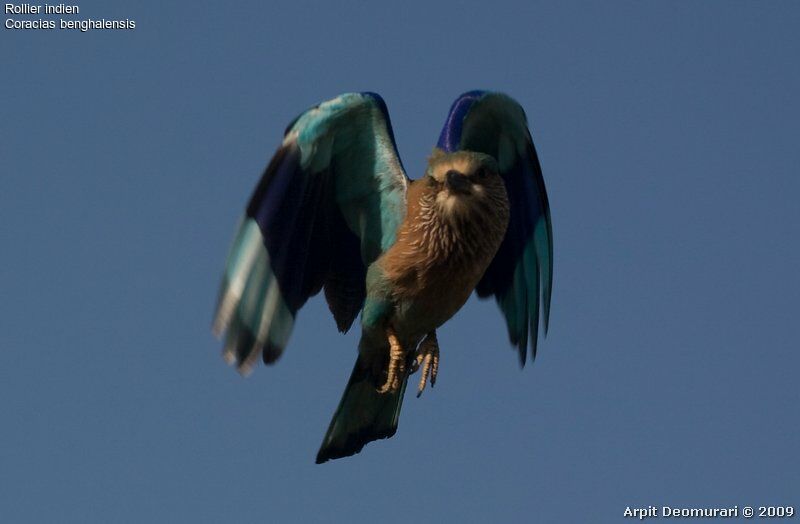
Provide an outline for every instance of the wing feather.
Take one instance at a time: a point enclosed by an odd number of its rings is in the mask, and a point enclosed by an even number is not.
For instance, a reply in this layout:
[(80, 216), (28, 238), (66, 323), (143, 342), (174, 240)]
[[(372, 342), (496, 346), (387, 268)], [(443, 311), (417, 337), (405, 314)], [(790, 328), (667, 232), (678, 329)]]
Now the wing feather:
[(536, 355), (540, 315), (546, 333), (548, 329), (552, 288), (553, 245), (549, 204), (539, 162), (522, 107), (507, 95), (482, 91), (470, 91), (459, 97), (452, 106), (439, 140), (438, 147), (449, 152), (460, 150), (478, 151), (491, 155), (497, 160), (508, 193), (510, 209), (509, 225), (499, 250), (476, 288), (477, 295), (482, 298), (494, 296), (506, 320), (510, 341), (519, 350), (520, 362), (524, 367), (529, 339), (533, 359)]
[(327, 301), (340, 331), (346, 331), (351, 326), (364, 302), (366, 267), (394, 243), (396, 231), (404, 216), (407, 178), (397, 153), (385, 103), (377, 94), (352, 92), (320, 104), (300, 115), (287, 128), (281, 145), (271, 160), (250, 198), (227, 259), (213, 328), (217, 335), (226, 334), (224, 356), (246, 374), (260, 355), (266, 364), (277, 360), (288, 342), (297, 313), (309, 298), (324, 288)]

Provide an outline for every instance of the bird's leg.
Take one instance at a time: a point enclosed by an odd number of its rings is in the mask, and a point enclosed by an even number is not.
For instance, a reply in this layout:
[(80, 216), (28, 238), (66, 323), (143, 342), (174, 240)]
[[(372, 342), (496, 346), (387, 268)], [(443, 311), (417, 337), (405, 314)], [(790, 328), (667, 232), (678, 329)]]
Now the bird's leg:
[(386, 332), (390, 347), (389, 354), (389, 362), (387, 368), (387, 375), (386, 382), (377, 391), (382, 394), (389, 392), (393, 393), (399, 390), (400, 386), (405, 374), (405, 354), (393, 328), (388, 327)]
[(439, 349), (438, 342), (435, 331), (431, 331), (426, 336), (418, 348), (416, 358), (412, 367), (412, 373), (421, 368), (422, 372), (419, 383), (417, 398), (421, 395), (430, 379), (431, 388), (435, 385), (436, 378), (438, 373), (439, 357)]

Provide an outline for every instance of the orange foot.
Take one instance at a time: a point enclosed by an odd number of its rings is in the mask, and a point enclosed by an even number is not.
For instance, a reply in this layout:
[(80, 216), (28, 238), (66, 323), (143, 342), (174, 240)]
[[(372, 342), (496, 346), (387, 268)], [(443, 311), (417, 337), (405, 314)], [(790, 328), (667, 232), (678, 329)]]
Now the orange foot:
[(387, 377), (385, 382), (377, 391), (382, 394), (387, 393), (394, 393), (399, 390), (405, 374), (405, 354), (393, 329), (390, 326), (387, 330), (387, 335), (390, 347), (389, 362), (387, 369)]
[(421, 368), (422, 372), (419, 383), (417, 397), (420, 397), (426, 386), (429, 380), (432, 388), (435, 384), (438, 372), (439, 360), (439, 349), (438, 342), (435, 331), (430, 331), (418, 348), (416, 358), (412, 368), (412, 373)]

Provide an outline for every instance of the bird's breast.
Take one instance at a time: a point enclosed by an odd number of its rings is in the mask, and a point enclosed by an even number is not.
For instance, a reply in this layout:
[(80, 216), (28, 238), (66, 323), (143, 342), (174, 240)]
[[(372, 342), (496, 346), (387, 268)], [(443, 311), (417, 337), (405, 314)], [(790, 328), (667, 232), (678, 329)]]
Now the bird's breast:
[(379, 260), (392, 292), (395, 309), (391, 322), (396, 330), (411, 338), (422, 335), (439, 327), (448, 320), (464, 305), (493, 258), (503, 238), (507, 224), (507, 213), (501, 212), (485, 221), (478, 219), (457, 224), (450, 223), (443, 217), (429, 217), (410, 214), (400, 230), (397, 241)]
[(474, 289), (478, 279), (459, 276), (447, 278), (445, 273), (434, 277), (423, 270), (418, 275), (420, 284), (413, 293), (399, 293), (395, 300), (395, 311), (392, 322), (397, 331), (411, 337), (420, 336), (438, 328), (453, 316), (465, 303)]

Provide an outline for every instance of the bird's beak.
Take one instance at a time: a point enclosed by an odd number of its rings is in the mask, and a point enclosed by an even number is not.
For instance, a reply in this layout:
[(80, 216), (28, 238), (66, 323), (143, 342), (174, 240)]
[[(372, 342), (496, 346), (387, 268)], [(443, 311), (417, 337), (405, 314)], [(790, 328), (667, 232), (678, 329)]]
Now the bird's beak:
[(466, 177), (457, 171), (451, 170), (446, 173), (446, 187), (452, 192), (465, 194), (469, 194), (471, 183)]

